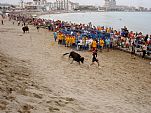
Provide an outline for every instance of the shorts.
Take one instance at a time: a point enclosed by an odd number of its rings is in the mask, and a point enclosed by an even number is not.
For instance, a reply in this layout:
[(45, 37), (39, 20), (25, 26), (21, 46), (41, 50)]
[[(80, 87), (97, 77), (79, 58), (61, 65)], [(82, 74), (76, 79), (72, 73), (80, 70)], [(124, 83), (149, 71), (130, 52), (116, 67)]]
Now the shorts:
[(92, 62), (98, 62), (98, 58), (97, 60), (94, 56), (92, 59)]
[(103, 49), (103, 46), (99, 46), (100, 49)]
[(92, 51), (96, 50), (96, 47), (92, 47)]

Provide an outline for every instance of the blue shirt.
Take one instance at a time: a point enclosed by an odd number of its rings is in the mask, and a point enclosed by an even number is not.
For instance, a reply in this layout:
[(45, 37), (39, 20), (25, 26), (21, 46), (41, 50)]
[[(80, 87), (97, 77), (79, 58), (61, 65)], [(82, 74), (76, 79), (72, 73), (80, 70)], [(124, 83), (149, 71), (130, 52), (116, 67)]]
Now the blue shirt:
[(56, 32), (53, 33), (55, 38), (56, 36), (57, 38), (57, 33)]
[(108, 45), (110, 44), (110, 39), (106, 39), (105, 41), (107, 46)]

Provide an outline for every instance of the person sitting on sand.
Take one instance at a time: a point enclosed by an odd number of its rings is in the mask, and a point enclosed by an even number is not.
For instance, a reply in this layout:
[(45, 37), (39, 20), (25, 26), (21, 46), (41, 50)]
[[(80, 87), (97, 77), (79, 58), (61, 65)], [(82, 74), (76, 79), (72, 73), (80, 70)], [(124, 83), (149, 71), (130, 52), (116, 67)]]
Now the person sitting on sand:
[(90, 66), (94, 64), (94, 62), (97, 62), (99, 68), (99, 60), (97, 58), (97, 49), (95, 49), (92, 54), (93, 58), (92, 56), (92, 64), (91, 62)]

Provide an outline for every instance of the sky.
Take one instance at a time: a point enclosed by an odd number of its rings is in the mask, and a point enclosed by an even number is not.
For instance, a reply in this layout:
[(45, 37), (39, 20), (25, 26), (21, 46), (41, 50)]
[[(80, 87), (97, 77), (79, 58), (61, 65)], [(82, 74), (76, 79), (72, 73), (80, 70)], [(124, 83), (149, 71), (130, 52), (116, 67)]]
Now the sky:
[[(138, 7), (139, 6), (143, 6), (149, 8), (151, 8), (151, 0), (116, 0), (118, 5), (123, 5), (134, 6)], [(76, 2), (77, 2), (83, 5), (84, 4), (95, 5), (99, 6), (103, 6), (104, 2), (104, 0), (71, 0), (69, 1)], [(7, 3), (16, 4), (21, 0), (0, 0), (0, 3)], [(29, 1), (33, 1), (31, 0), (22, 0), (26, 2)], [(56, 0), (46, 0), (52, 2)]]

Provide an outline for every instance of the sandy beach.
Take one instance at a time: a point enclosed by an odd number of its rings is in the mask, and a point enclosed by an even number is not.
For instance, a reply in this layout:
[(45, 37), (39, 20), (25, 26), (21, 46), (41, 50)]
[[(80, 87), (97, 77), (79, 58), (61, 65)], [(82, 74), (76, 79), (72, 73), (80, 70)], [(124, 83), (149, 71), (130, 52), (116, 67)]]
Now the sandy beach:
[(72, 50), (54, 42), (52, 32), (48, 32), (48, 30), (42, 29), (38, 32), (35, 27), (29, 25), (30, 33), (23, 34), (22, 29), (21, 31), (22, 26), (17, 26), (17, 22), (13, 26), (12, 21), (4, 20), (4, 25), (0, 25), (0, 95), (0, 113), (151, 113), (151, 65), (149, 64), (150, 60), (145, 60), (138, 57), (132, 59), (130, 54), (120, 51), (116, 50), (108, 52), (106, 51), (98, 54), (98, 58), (100, 62), (100, 68), (97, 67), (97, 65), (89, 66), (91, 62), (91, 52), (86, 52), (78, 51), (81, 55), (85, 57), (85, 63), (80, 65), (76, 62), (70, 64), (71, 60), (69, 60), (67, 56), (63, 57), (61, 55)]

